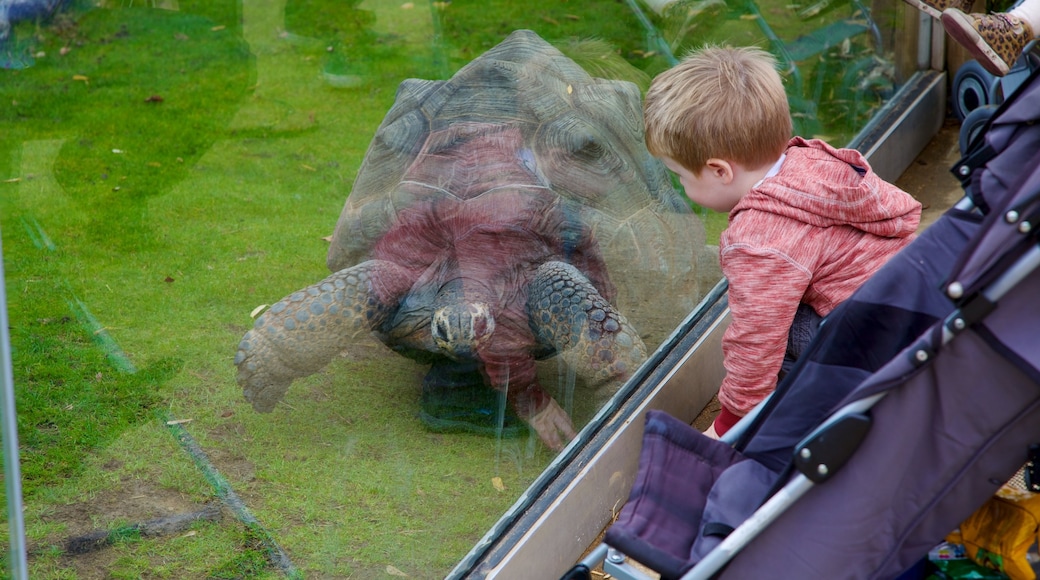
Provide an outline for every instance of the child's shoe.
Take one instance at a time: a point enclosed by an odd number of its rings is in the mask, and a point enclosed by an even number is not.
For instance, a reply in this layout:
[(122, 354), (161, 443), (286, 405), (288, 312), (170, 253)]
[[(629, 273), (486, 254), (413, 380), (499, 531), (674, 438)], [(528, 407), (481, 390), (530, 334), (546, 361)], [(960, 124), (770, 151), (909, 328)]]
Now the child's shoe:
[(944, 11), (941, 18), (945, 29), (950, 36), (969, 51), (976, 60), (988, 71), (997, 76), (1004, 76), (1034, 36), (1030, 26), (1019, 18), (1003, 13), (985, 14), (968, 14), (953, 7)]
[(949, 8), (956, 8), (965, 11), (969, 11), (975, 0), (903, 0), (908, 4), (936, 19), (940, 18), (943, 11)]

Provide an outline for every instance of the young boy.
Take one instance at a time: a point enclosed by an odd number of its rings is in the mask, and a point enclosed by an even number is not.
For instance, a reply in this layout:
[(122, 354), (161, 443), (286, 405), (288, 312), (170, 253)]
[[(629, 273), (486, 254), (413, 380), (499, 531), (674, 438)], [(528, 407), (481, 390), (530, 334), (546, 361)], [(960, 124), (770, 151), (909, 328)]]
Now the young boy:
[(797, 309), (802, 305), (825, 317), (892, 256), (912, 240), (920, 219), (921, 205), (908, 194), (879, 178), (858, 151), (834, 148), (821, 141), (791, 138), (792, 124), (786, 94), (774, 59), (761, 49), (705, 47), (654, 79), (645, 100), (646, 141), (649, 151), (678, 176), (687, 196), (698, 205), (729, 214), (729, 224), (720, 239), (720, 264), (729, 282), (729, 302), (732, 320), (722, 339), (726, 375), (718, 392), (722, 410), (705, 434), (717, 438), (775, 389)]

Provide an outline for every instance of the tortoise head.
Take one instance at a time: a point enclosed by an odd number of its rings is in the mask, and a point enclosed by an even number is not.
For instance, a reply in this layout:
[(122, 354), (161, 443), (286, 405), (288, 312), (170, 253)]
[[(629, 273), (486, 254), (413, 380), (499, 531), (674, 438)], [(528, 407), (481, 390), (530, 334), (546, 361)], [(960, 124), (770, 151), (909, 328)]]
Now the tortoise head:
[(437, 309), (433, 314), (431, 328), (433, 340), (439, 349), (446, 355), (455, 360), (474, 358), (477, 349), (489, 341), (495, 330), (495, 321), (489, 304), (481, 302), (469, 303), (468, 302), (450, 304)]

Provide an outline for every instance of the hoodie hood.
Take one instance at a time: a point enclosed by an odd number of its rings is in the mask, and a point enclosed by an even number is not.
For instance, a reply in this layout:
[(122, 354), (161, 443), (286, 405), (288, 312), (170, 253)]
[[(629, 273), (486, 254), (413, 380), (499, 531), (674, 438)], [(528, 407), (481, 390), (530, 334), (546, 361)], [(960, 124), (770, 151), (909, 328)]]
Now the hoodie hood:
[(761, 181), (734, 207), (729, 216), (730, 223), (744, 210), (758, 210), (776, 214), (822, 228), (847, 225), (874, 235), (892, 238), (908, 237), (916, 231), (920, 218), (920, 203), (907, 193), (878, 177), (861, 154), (854, 149), (837, 149), (822, 141), (796, 137), (789, 142), (784, 161), (776, 174)]

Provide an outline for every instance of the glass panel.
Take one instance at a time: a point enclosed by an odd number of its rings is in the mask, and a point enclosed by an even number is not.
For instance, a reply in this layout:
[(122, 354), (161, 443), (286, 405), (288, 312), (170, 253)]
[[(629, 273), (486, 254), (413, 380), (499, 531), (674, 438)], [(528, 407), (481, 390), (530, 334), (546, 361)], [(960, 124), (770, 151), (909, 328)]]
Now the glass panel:
[[(814, 4), (711, 0), (683, 3), (327, 0), (16, 0), (1, 2), (0, 81), (0, 206), (31, 577), (444, 576), (484, 534), (657, 346), (720, 279), (714, 247), (726, 217), (690, 207), (642, 145), (640, 93), (683, 52), (705, 42), (767, 46), (781, 58), (799, 131), (844, 145), (896, 89), (897, 2), (844, 0)], [(492, 49), (496, 65), (467, 66)]]

